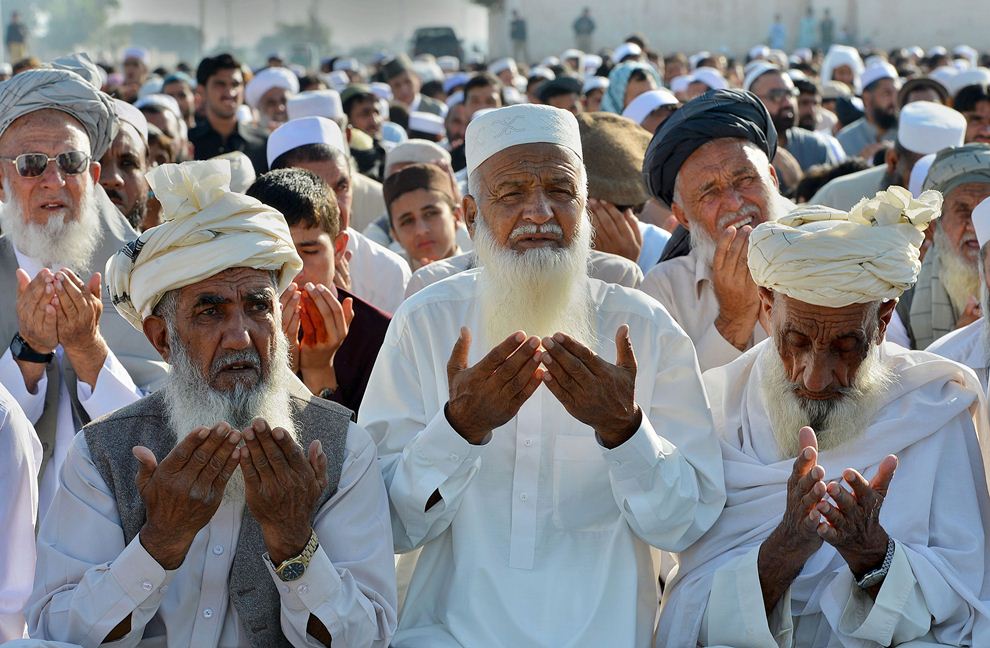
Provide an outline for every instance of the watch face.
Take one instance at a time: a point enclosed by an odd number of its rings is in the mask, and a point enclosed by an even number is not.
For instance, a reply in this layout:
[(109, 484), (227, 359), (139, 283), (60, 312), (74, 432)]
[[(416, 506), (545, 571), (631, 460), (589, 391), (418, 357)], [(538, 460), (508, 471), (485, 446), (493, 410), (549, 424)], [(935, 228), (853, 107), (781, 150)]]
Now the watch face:
[(294, 562), (285, 566), (279, 574), (282, 581), (292, 581), (301, 577), (305, 571), (305, 566), (300, 562)]

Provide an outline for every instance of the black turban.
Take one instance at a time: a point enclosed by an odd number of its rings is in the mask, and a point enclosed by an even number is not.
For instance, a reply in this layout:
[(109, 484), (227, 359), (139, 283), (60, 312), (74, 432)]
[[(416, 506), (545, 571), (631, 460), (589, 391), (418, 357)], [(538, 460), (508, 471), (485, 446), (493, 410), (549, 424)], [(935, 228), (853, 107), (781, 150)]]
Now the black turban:
[(777, 134), (768, 111), (759, 98), (747, 91), (722, 89), (709, 91), (687, 103), (668, 118), (656, 132), (646, 153), (643, 168), (644, 179), (651, 194), (670, 205), (673, 198), (675, 180), (682, 165), (691, 154), (707, 142), (720, 138), (737, 138), (747, 140), (764, 150), (770, 160), (774, 158), (777, 145)]

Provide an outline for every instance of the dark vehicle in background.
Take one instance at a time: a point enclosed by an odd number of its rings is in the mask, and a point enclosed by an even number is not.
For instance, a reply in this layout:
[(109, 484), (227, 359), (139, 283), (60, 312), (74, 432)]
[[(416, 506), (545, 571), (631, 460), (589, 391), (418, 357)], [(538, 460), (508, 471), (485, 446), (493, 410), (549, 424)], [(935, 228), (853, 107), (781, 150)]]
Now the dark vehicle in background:
[(451, 27), (425, 27), (416, 29), (411, 40), (411, 52), (414, 57), (421, 54), (431, 54), (435, 56), (454, 56), (463, 61), (464, 53), (462, 44)]

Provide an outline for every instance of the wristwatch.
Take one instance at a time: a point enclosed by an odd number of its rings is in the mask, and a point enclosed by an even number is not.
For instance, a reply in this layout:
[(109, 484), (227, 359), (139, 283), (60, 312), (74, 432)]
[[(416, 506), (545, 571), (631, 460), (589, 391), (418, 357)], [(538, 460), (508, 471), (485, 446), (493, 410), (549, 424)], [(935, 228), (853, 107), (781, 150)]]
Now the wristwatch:
[(887, 550), (882, 565), (864, 575), (861, 579), (857, 580), (857, 586), (862, 589), (868, 589), (882, 582), (889, 571), (892, 561), (895, 549), (895, 543), (893, 539), (889, 537)]
[(45, 353), (41, 353), (35, 350), (21, 336), (16, 332), (9, 346), (12, 355), (15, 359), (27, 362), (42, 364), (48, 364), (54, 357), (54, 352)]
[(286, 560), (277, 566), (272, 563), (270, 556), (266, 551), (264, 558), (272, 564), (275, 572), (281, 580), (285, 582), (294, 581), (302, 577), (312, 558), (319, 546), (319, 540), (314, 530), (302, 553), (295, 557)]

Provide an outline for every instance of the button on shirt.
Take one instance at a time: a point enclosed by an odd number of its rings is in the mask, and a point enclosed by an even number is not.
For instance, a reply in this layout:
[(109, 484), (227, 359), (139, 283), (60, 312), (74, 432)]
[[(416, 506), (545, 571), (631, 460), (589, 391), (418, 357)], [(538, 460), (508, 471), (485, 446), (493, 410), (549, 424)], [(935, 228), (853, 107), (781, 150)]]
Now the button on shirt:
[[(228, 580), (234, 560), (264, 559), (260, 556), (234, 556), (245, 504), (225, 500), (209, 523), (197, 534), (180, 568), (167, 572), (146, 551), (137, 536), (125, 546), (113, 495), (93, 463), (83, 434), (79, 434), (67, 458), (51, 515), (42, 523), (39, 535), (39, 564), (28, 617), (32, 637), (96, 646), (126, 615), (131, 614), (131, 632), (112, 646), (225, 647), (250, 646), (250, 640), (229, 600)], [(395, 627), (396, 593), (388, 505), (373, 443), (365, 432), (351, 423), (338, 490), (316, 514), (314, 528), (321, 544), (300, 580), (283, 583), (266, 560), (268, 570), (279, 592), (283, 633), (294, 647), (323, 647), (305, 631), (311, 614), (319, 618), (334, 639), (334, 646), (386, 646)]]
[[(645, 646), (651, 641), (658, 597), (657, 578), (649, 545), (676, 551), (697, 539), (714, 522), (723, 504), (721, 461), (690, 341), (656, 302), (633, 290), (589, 279), (600, 342), (594, 348), (606, 361), (615, 362), (614, 332), (628, 322), (638, 363), (636, 399), (645, 414), (640, 429), (620, 447), (607, 450), (597, 442), (594, 431), (571, 417), (544, 385), (539, 388), (509, 423), (493, 431), (487, 443), (473, 446), (452, 429), (443, 411), (448, 395), (446, 365), (461, 325), (475, 332), (468, 363), (473, 366), (489, 349), (476, 298), (477, 268), (428, 287), (407, 300), (394, 316), (368, 387), (377, 396), (364, 402), (360, 420), (376, 440), (390, 497), (396, 550), (403, 553), (422, 546), (393, 646)], [(426, 510), (426, 502), (436, 490), (443, 500)]]

